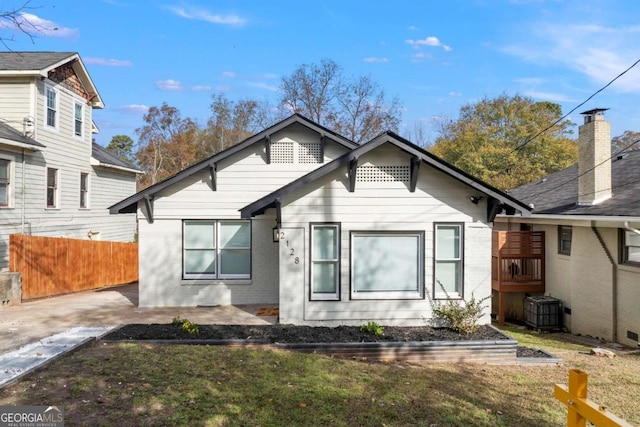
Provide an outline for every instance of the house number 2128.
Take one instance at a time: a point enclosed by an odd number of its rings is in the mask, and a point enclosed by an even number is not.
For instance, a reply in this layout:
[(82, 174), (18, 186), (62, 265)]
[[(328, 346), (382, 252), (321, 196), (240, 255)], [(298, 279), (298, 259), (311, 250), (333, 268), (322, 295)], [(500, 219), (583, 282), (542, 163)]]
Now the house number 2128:
[(289, 255), (294, 257), (294, 263), (299, 265), (300, 261), (300, 260), (298, 256), (296, 256), (295, 250), (292, 246), (291, 248), (290, 245), (289, 240), (287, 240), (286, 241), (284, 232), (280, 232), (280, 238), (281, 240), (285, 240), (286, 246), (289, 252)]

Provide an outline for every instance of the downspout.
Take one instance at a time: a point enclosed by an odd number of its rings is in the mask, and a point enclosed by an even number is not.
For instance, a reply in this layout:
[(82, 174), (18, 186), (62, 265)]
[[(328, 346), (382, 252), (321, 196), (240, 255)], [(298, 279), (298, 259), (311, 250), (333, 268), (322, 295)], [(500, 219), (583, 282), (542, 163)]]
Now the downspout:
[(631, 227), (629, 221), (625, 221), (624, 224), (625, 229), (629, 231), (633, 232), (636, 234), (640, 235), (640, 230), (639, 230), (635, 228)]
[(25, 168), (26, 170), (25, 150), (23, 147), (22, 152), (22, 190), (21, 213), (21, 234), (24, 234), (25, 222), (25, 202), (26, 194), (25, 196), (26, 188), (25, 180), (26, 175)]
[(612, 333), (613, 343), (618, 341), (617, 331), (618, 323), (618, 294), (617, 267), (616, 262), (599, 232), (595, 226), (595, 222), (591, 220), (591, 228), (598, 240), (612, 266)]

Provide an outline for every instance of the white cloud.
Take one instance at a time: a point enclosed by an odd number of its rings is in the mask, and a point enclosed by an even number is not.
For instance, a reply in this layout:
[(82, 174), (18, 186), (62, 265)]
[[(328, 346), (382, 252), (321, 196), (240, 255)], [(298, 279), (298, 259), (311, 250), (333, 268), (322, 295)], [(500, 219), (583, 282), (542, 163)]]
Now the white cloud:
[(219, 85), (217, 86), (216, 87), (216, 91), (221, 92), (228, 92), (232, 91), (232, 87), (231, 86)]
[[(27, 13), (21, 13), (19, 17), (16, 18), (19, 24), (26, 30), (34, 33), (37, 36), (42, 36), (66, 38), (75, 38), (79, 37), (79, 29), (66, 27), (52, 21), (41, 18), (35, 14)], [(0, 28), (11, 29), (9, 30), (20, 31), (12, 22), (3, 20), (0, 24)]]
[(442, 45), (442, 46), (445, 51), (451, 51), (453, 50), (450, 46), (446, 45)]
[(123, 60), (111, 59), (96, 57), (87, 57), (83, 59), (84, 63), (88, 64), (104, 66), (123, 67), (129, 67), (134, 66), (132, 62), (128, 60)]
[(435, 46), (433, 47), (441, 46), (441, 42), (440, 41), (437, 37), (433, 36), (429, 36), (424, 39), (415, 40), (409, 39), (406, 40), (406, 43), (412, 46)]
[(143, 104), (128, 104), (130, 105), (125, 105), (118, 109), (121, 111), (127, 113), (141, 114), (145, 114), (149, 111), (149, 107)]
[(276, 92), (280, 89), (276, 86), (267, 84), (268, 83), (258, 82), (246, 82), (246, 85), (252, 87), (262, 89), (273, 92)]
[(367, 57), (363, 59), (364, 62), (371, 63), (385, 63), (389, 61), (388, 58), (384, 57), (380, 58), (381, 57)]
[(408, 30), (411, 31), (417, 31), (421, 30), (416, 26), (412, 25), (408, 27)]
[(233, 78), (237, 76), (238, 75), (234, 72), (230, 71), (224, 71), (226, 72), (222, 72), (222, 76), (225, 77)]
[(211, 86), (203, 85), (198, 85), (191, 87), (191, 90), (194, 91), (209, 91), (211, 90)]
[(171, 6), (166, 8), (168, 9), (178, 16), (189, 19), (199, 20), (215, 24), (238, 26), (243, 26), (247, 21), (247, 20), (237, 15), (224, 15), (212, 13), (205, 9), (200, 8)]
[(575, 101), (564, 94), (558, 93), (547, 92), (532, 90), (526, 90), (521, 92), (526, 96), (536, 99), (540, 99), (545, 101), (558, 102), (570, 102)]
[(162, 90), (173, 91), (179, 91), (183, 90), (183, 88), (182, 84), (178, 81), (171, 79), (166, 79), (168, 80), (163, 80), (156, 82), (156, 87), (157, 87)]
[(412, 55), (411, 56), (412, 62), (421, 62), (425, 60), (426, 59), (430, 59), (434, 57), (431, 54), (423, 52), (419, 52)]
[(450, 91), (449, 96), (454, 97), (461, 97), (462, 95), (462, 93), (458, 92), (451, 92)]

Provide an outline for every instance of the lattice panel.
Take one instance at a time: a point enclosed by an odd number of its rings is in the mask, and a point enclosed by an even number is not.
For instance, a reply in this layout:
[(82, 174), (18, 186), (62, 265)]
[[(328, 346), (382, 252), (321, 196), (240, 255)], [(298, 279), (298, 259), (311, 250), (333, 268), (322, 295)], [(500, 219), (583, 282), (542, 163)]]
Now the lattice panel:
[(408, 182), (410, 179), (410, 170), (409, 166), (358, 166), (356, 174), (356, 182)]
[(298, 163), (322, 163), (323, 161), (322, 145), (319, 143), (299, 143), (298, 148)]
[(294, 142), (276, 142), (271, 144), (270, 151), (270, 159), (271, 163), (285, 163), (290, 164), (294, 163)]

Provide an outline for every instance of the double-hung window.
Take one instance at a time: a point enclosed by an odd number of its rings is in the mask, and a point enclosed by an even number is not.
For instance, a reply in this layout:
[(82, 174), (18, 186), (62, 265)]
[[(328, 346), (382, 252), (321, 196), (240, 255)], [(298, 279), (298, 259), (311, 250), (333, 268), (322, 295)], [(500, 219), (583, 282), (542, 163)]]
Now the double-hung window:
[(351, 235), (351, 299), (419, 299), (424, 297), (424, 233), (420, 231), (374, 232), (359, 232), (353, 231)]
[(74, 135), (78, 137), (83, 137), (83, 105), (76, 101), (74, 104)]
[(620, 232), (620, 241), (621, 263), (640, 266), (640, 235), (632, 231), (621, 229)]
[(0, 158), (0, 207), (8, 207), (10, 204), (10, 195), (11, 173), (10, 169), (11, 163), (9, 160)]
[(251, 230), (250, 221), (240, 220), (191, 220), (183, 222), (183, 278), (210, 279), (250, 279), (251, 267)]
[(339, 251), (340, 232), (340, 228), (339, 224), (311, 224), (311, 287), (310, 298), (313, 300), (339, 300), (340, 250)]
[(57, 208), (58, 204), (58, 189), (59, 173), (58, 169), (52, 168), (47, 168), (47, 177), (46, 200), (46, 208)]
[(463, 294), (463, 234), (463, 224), (459, 223), (435, 223), (434, 228), (434, 294), (436, 298), (462, 298)]
[(89, 187), (89, 177), (88, 173), (80, 173), (80, 201), (79, 205), (81, 209), (88, 209)]
[(47, 86), (45, 90), (46, 96), (46, 125), (50, 127), (57, 128), (57, 121), (58, 107), (57, 92), (51, 87)]
[(567, 226), (560, 225), (558, 228), (558, 254), (569, 255), (571, 254), (572, 232), (572, 226)]

